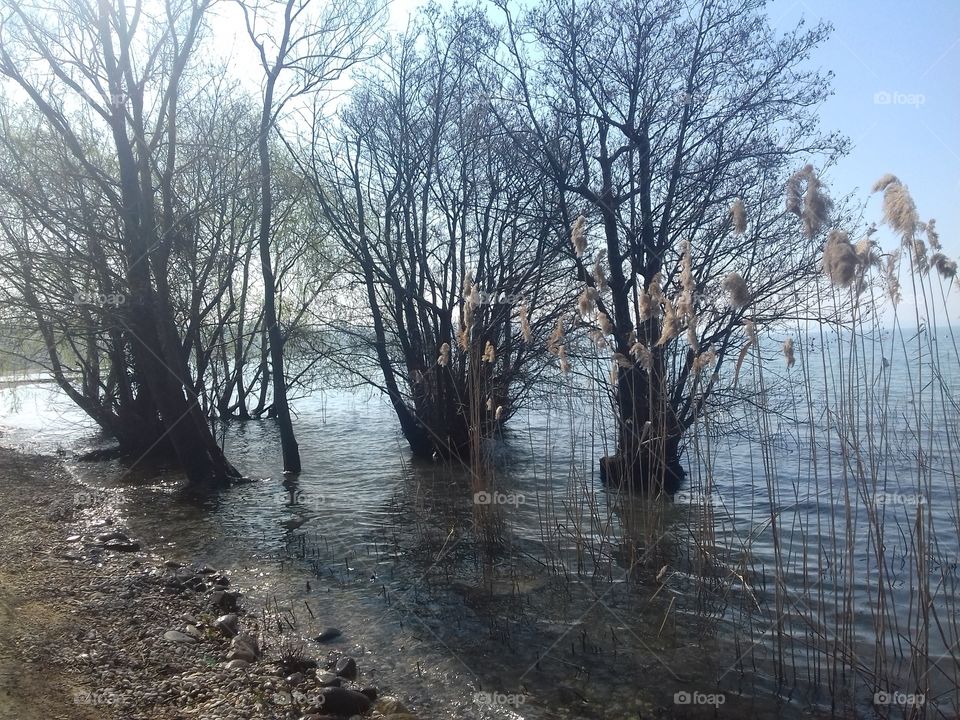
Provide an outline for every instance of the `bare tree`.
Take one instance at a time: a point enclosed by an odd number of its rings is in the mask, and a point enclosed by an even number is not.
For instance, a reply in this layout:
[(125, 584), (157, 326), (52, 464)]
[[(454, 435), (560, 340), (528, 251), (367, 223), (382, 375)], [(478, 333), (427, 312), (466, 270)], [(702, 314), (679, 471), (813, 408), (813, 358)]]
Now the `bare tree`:
[[(323, 6), (310, 0), (283, 0), (279, 2), (260, 3), (240, 2), (248, 34), (256, 50), (264, 75), (263, 96), (258, 137), (261, 204), (258, 239), (260, 259), (264, 285), (264, 311), (271, 363), (273, 398), (273, 415), (277, 421), (280, 433), (285, 471), (296, 473), (301, 470), (301, 460), (290, 414), (284, 365), (284, 345), (287, 339), (280, 325), (277, 309), (275, 272), (270, 253), (273, 211), (272, 164), (270, 148), (270, 136), (285, 108), (294, 100), (307, 94), (325, 91), (362, 57), (382, 7), (373, 1), (342, 4), (328, 3)], [(272, 17), (277, 11), (280, 19)]]
[(388, 395), (414, 455), (468, 458), (482, 436), (487, 436), (527, 400), (544, 368), (544, 342), (556, 323), (557, 298), (565, 293), (557, 285), (555, 198), (543, 190), (535, 167), (506, 141), (491, 112), (478, 78), (483, 49), (494, 41), (479, 11), (453, 12), (447, 16), (428, 8), (409, 31), (397, 37), (381, 63), (356, 87), (336, 126), (318, 121), (300, 156), (335, 233), (351, 261), (348, 268), (363, 310), (355, 317), (342, 317), (335, 326), (347, 339), (348, 361), (356, 372), (366, 368), (352, 357), (357, 346), (365, 348), (381, 378), (364, 376)]
[[(610, 352), (616, 376), (617, 455), (601, 461), (601, 475), (615, 481), (630, 480), (673, 491), (684, 475), (678, 459), (684, 434), (718, 394), (720, 374), (702, 372), (725, 362), (762, 327), (800, 312), (795, 290), (816, 276), (827, 201), (802, 238), (788, 221), (782, 194), (788, 176), (808, 158), (828, 159), (845, 148), (843, 139), (818, 133), (816, 109), (829, 93), (828, 78), (804, 68), (811, 53), (827, 36), (829, 27), (798, 28), (777, 37), (763, 14), (761, 0), (705, 0), (693, 4), (668, 0), (605, 0), (595, 3), (547, 0), (518, 19), (503, 1), (503, 43), (492, 56), (505, 68), (507, 81), (488, 88), (502, 125), (562, 197), (561, 207), (573, 236), (568, 256), (581, 289), (581, 314), (595, 327), (595, 341)], [(795, 182), (820, 198), (819, 181), (807, 170)]]
[[(32, 111), (17, 118), (4, 113), (5, 170), (0, 184), (8, 199), (2, 229), (20, 266), (9, 267), (16, 291), (32, 313), (45, 343), (54, 377), (70, 398), (120, 441), (126, 450), (140, 454), (165, 449), (176, 455), (191, 482), (224, 482), (237, 474), (224, 456), (208, 426), (174, 308), (170, 273), (178, 252), (190, 242), (191, 209), (183, 207), (176, 186), (179, 153), (178, 118), (181, 83), (201, 32), (207, 3), (170, 2), (150, 7), (98, 0), (74, 3), (51, 14), (45, 4), (5, 3), (0, 10), (0, 73), (14, 85)], [(80, 387), (64, 367), (66, 357), (82, 367)], [(16, 133), (11, 123), (27, 119)]]

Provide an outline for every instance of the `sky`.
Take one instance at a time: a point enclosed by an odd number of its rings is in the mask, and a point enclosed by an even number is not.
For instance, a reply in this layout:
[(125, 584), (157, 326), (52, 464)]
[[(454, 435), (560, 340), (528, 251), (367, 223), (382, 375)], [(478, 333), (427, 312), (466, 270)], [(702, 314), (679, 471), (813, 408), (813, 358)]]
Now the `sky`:
[[(874, 181), (889, 171), (908, 185), (922, 219), (936, 218), (944, 250), (949, 257), (960, 258), (960, 38), (960, 3), (956, 0), (774, 0), (767, 11), (774, 26), (782, 31), (804, 16), (810, 23), (823, 18), (835, 27), (833, 35), (814, 57), (819, 68), (834, 71), (834, 93), (821, 110), (823, 128), (839, 130), (851, 139), (853, 148), (826, 179), (836, 196), (857, 188), (865, 199)], [(954, 288), (949, 306), (951, 320), (960, 320), (960, 290)], [(872, 196), (867, 207), (867, 220), (881, 218), (880, 196)], [(884, 247), (890, 247), (890, 235), (880, 234)]]
[[(960, 0), (772, 0), (766, 11), (775, 30), (788, 31), (803, 17), (809, 26), (823, 19), (835, 26), (832, 36), (813, 56), (813, 65), (834, 72), (834, 94), (821, 109), (822, 129), (840, 131), (852, 141), (852, 150), (824, 177), (835, 198), (858, 190), (857, 197), (867, 201), (866, 219), (879, 221), (882, 215), (880, 196), (869, 195), (872, 184), (887, 172), (897, 175), (910, 189), (922, 219), (936, 218), (945, 254), (954, 259), (960, 258), (960, 45)], [(392, 0), (390, 26), (400, 30), (419, 0)], [(952, 319), (960, 322), (960, 289), (954, 288), (948, 308)], [(881, 228), (878, 238), (886, 249), (896, 242)], [(913, 315), (907, 291), (900, 309), (905, 316)]]

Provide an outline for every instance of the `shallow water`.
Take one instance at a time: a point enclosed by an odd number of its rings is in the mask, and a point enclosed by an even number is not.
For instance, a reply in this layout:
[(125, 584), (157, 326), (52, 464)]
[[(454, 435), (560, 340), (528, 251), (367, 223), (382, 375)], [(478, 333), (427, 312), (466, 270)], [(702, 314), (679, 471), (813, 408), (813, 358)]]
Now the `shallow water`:
[[(503, 503), (481, 507), (473, 502), (475, 481), (465, 469), (411, 461), (387, 404), (373, 395), (321, 392), (298, 402), (296, 427), (305, 470), (295, 481), (281, 474), (277, 434), (269, 420), (230, 424), (222, 430), (229, 458), (252, 479), (200, 504), (181, 495), (177, 473), (144, 464), (67, 462), (82, 480), (117, 503), (124, 523), (149, 546), (168, 557), (231, 568), (257, 608), (272, 598), (292, 610), (305, 636), (332, 625), (345, 631), (340, 648), (361, 654), (361, 665), (429, 718), (582, 718), (712, 717), (716, 705), (682, 704), (723, 691), (718, 715), (796, 718), (830, 713), (826, 684), (838, 682), (828, 658), (806, 649), (803, 637), (828, 632), (847, 603), (855, 619), (843, 644), (871, 660), (877, 619), (870, 611), (878, 578), (862, 487), (825, 478), (841, 455), (828, 432), (840, 403), (805, 425), (785, 421), (757, 432), (764, 442), (728, 437), (701, 438), (689, 486), (668, 507), (653, 511), (644, 501), (616, 496), (599, 484), (592, 469), (603, 451), (596, 407), (572, 394), (555, 408), (520, 413), (496, 447), (495, 477), (489, 483)], [(956, 482), (940, 464), (929, 487), (912, 484), (910, 459), (890, 451), (883, 538), (893, 552), (886, 582), (896, 607), (910, 607), (915, 573), (908, 552), (898, 553), (921, 505), (947, 549), (930, 556), (954, 566), (921, 569), (939, 579), (932, 602), (946, 611), (956, 607)], [(71, 454), (103, 441), (51, 384), (28, 383), (0, 390), (0, 443), (24, 449)], [(932, 637), (929, 653), (946, 659), (932, 683), (945, 696), (926, 705), (931, 717), (954, 716), (957, 668), (949, 647)], [(921, 443), (928, 455), (948, 458), (957, 434), (957, 417), (947, 414)], [(893, 365), (889, 402), (906, 418), (917, 395), (905, 367)], [(873, 687), (847, 680), (857, 716), (885, 716), (889, 708), (871, 705)], [(835, 370), (809, 355), (811, 384)], [(909, 418), (890, 430), (891, 448), (900, 443)], [(770, 390), (773, 400), (799, 391), (795, 386)], [(863, 371), (870, 384), (879, 377), (873, 365)], [(796, 640), (783, 646), (776, 629)]]

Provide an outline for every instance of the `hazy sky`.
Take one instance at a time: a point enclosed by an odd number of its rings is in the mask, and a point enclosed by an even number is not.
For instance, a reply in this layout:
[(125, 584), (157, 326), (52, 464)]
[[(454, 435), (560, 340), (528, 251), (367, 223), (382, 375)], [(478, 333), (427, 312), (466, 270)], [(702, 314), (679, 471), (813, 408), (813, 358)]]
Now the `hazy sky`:
[[(767, 10), (775, 29), (786, 30), (804, 17), (810, 25), (823, 18), (834, 25), (834, 34), (812, 59), (815, 65), (834, 72), (834, 93), (821, 110), (823, 129), (840, 131), (852, 140), (852, 151), (825, 178), (834, 197), (859, 189), (865, 200), (874, 181), (887, 172), (893, 172), (910, 188), (922, 219), (936, 218), (945, 252), (952, 258), (960, 258), (960, 134), (957, 130), (960, 113), (960, 0), (772, 0)], [(421, 0), (392, 0), (390, 27), (400, 30)], [(245, 62), (238, 56), (250, 51), (242, 35), (226, 45), (236, 61)], [(881, 213), (877, 195), (868, 204), (867, 219), (880, 221)], [(960, 291), (954, 290), (950, 315), (960, 321)], [(885, 248), (891, 247), (892, 239), (883, 231), (878, 237)], [(452, 0), (438, 0), (443, 7)], [(900, 308), (912, 314), (908, 305)]]

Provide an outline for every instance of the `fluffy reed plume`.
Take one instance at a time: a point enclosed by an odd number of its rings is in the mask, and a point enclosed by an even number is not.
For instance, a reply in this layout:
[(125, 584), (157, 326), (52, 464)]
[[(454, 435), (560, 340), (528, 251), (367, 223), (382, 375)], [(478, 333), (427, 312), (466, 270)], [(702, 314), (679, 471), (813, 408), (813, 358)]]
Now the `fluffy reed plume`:
[(662, 273), (657, 273), (651, 281), (647, 289), (647, 292), (651, 300), (655, 305), (658, 304), (663, 303), (665, 297), (662, 288)]
[(788, 370), (795, 365), (794, 343), (792, 338), (788, 338), (784, 343), (782, 348)]
[(692, 369), (694, 373), (698, 375), (706, 368), (712, 365), (716, 362), (716, 352), (711, 348), (697, 355), (693, 362)]
[(529, 319), (529, 312), (525, 303), (520, 305), (519, 310), (519, 319), (521, 330), (521, 332), (524, 342), (528, 344), (532, 342), (532, 331)]
[(649, 320), (652, 314), (653, 308), (653, 304), (650, 296), (646, 290), (641, 288), (638, 294), (638, 311), (641, 323), (642, 322)]
[(598, 349), (605, 349), (609, 347), (609, 345), (605, 335), (601, 329), (593, 329), (588, 333), (589, 337)]
[(468, 352), (470, 347), (470, 342), (469, 331), (466, 325), (463, 325), (460, 330), (457, 337), (457, 341), (459, 346), (464, 352)]
[(880, 267), (880, 256), (876, 249), (876, 244), (871, 240), (869, 230), (868, 235), (857, 242), (854, 248), (857, 256), (857, 261), (861, 268), (865, 269), (869, 267)]
[(940, 243), (939, 234), (935, 227), (936, 223), (936, 219), (930, 219), (925, 225), (925, 229), (929, 245), (933, 250), (938, 251), (942, 249)]
[(559, 359), (561, 372), (566, 375), (570, 373), (571, 368), (566, 352), (564, 345), (560, 345), (557, 352)]
[(745, 206), (741, 198), (737, 198), (731, 206), (729, 212), (734, 232), (737, 236), (746, 233), (747, 223), (747, 216)]
[(733, 385), (735, 387), (737, 386), (742, 365), (749, 350), (755, 341), (753, 337), (750, 337), (748, 332), (748, 339), (741, 348), (735, 367), (735, 373)]
[(803, 170), (793, 173), (788, 179), (786, 185), (786, 211), (799, 217), (802, 216), (802, 184), (804, 176)]
[(554, 331), (552, 332), (547, 341), (547, 347), (548, 351), (554, 354), (558, 354), (562, 348), (564, 336), (563, 320), (558, 318)]
[(597, 290), (602, 292), (607, 286), (607, 280), (603, 266), (603, 261), (606, 255), (606, 251), (601, 249), (597, 254), (592, 274)]
[(485, 347), (482, 359), (483, 362), (494, 363), (496, 358), (496, 353), (495, 349), (493, 345), (490, 341), (487, 341)]
[(606, 313), (600, 312), (597, 317), (597, 322), (603, 334), (608, 336), (614, 334), (614, 327), (609, 317)]
[(876, 181), (871, 190), (872, 193), (883, 192), (890, 185), (896, 183), (900, 183), (899, 179), (891, 173), (886, 173)]
[(444, 342), (441, 346), (440, 350), (440, 354), (436, 363), (442, 367), (448, 366), (450, 358), (450, 347), (449, 343)]
[(906, 186), (895, 176), (888, 173), (879, 179), (873, 186), (873, 192), (883, 192), (883, 214), (884, 222), (903, 237), (905, 246), (912, 240), (919, 226), (919, 219), (914, 202)]
[(930, 267), (936, 269), (939, 274), (943, 279), (951, 281), (955, 279), (957, 275), (957, 265), (956, 261), (949, 259), (941, 252), (935, 252), (930, 259)]
[(586, 249), (586, 238), (585, 229), (586, 219), (583, 215), (579, 215), (576, 219), (572, 227), (571, 234), (571, 240), (576, 256), (581, 259)]
[(694, 301), (695, 283), (692, 272), (692, 260), (690, 243), (684, 239), (681, 245), (682, 250), (681, 259), (681, 267), (680, 282), (682, 290), (676, 304), (676, 309), (679, 316), (687, 321), (694, 317), (695, 309)]
[(915, 238), (911, 244), (915, 266), (922, 272), (927, 272), (929, 268), (928, 266), (927, 249), (925, 244), (922, 239)]
[(741, 309), (749, 305), (751, 298), (751, 294), (742, 276), (737, 272), (730, 272), (724, 280), (723, 286), (729, 295), (729, 304), (734, 308)]
[(809, 164), (789, 177), (786, 187), (786, 207), (787, 211), (797, 215), (803, 221), (804, 231), (807, 237), (814, 237), (829, 220), (829, 214), (833, 207), (833, 203), (824, 191), (822, 182), (817, 178), (813, 166)]
[(849, 286), (857, 276), (857, 271), (860, 266), (860, 261), (857, 252), (850, 241), (848, 233), (837, 229), (832, 229), (829, 233), (824, 249), (822, 263), (823, 269), (833, 284), (841, 286)]
[(692, 318), (687, 327), (686, 337), (689, 346), (694, 353), (699, 353), (699, 342), (697, 334), (696, 318)]
[(900, 285), (897, 275), (897, 262), (899, 255), (899, 251), (896, 251), (887, 256), (887, 260), (884, 275), (884, 279), (887, 294), (894, 306), (898, 304), (901, 298)]
[(662, 326), (662, 333), (655, 346), (663, 346), (678, 335), (680, 331), (680, 322), (673, 305), (669, 298), (664, 298), (665, 310)]
[(638, 341), (633, 344), (630, 351), (631, 354), (649, 374), (652, 370), (653, 366), (653, 355), (649, 348), (641, 342)]
[(619, 376), (619, 365), (615, 362), (611, 363), (611, 367), (609, 373), (609, 378), (611, 385), (616, 386)]
[(488, 397), (486, 401), (486, 409), (489, 413), (493, 411), (493, 401), (492, 397)]
[(503, 407), (498, 405), (496, 408), (495, 413), (495, 420), (497, 421), (501, 421), (503, 417)]
[(597, 296), (597, 289), (588, 286), (583, 290), (578, 299), (578, 311), (582, 318), (586, 319), (591, 316), (595, 311), (595, 304)]
[(627, 357), (621, 353), (617, 352), (612, 357), (613, 361), (622, 368), (628, 369), (632, 367), (633, 365), (632, 361)]

